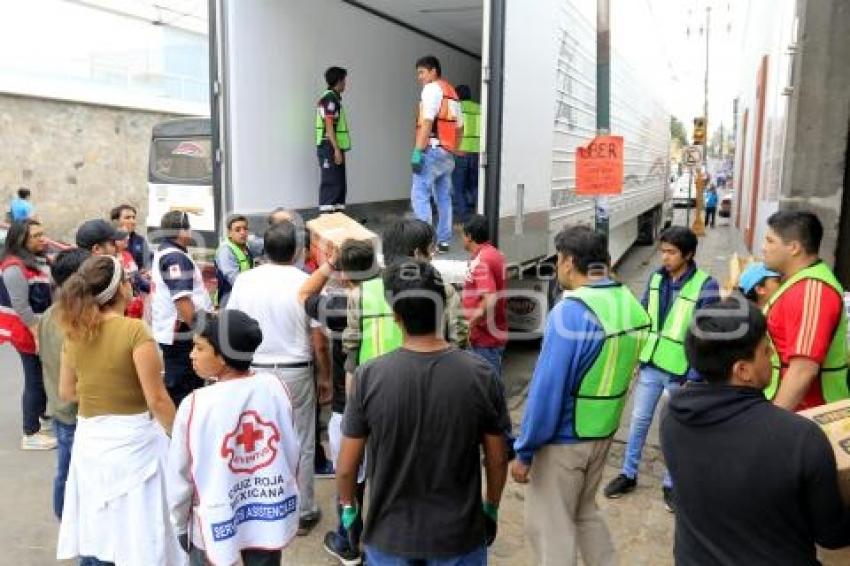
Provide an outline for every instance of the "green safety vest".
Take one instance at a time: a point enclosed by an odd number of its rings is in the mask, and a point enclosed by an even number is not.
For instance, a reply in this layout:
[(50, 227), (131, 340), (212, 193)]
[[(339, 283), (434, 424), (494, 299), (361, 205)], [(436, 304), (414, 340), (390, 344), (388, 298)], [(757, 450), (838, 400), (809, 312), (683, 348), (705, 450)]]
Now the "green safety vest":
[(227, 239), (226, 244), (233, 254), (238, 264), (239, 272), (247, 271), (253, 267), (251, 257), (240, 247), (232, 242), (231, 240)]
[(461, 106), (463, 117), (463, 136), (458, 149), (463, 152), (472, 153), (478, 153), (480, 150), (480, 105), (470, 100), (465, 100), (461, 102)]
[(400, 328), (393, 318), (393, 312), (386, 299), (383, 281), (380, 276), (360, 283), (361, 340), (358, 364), (362, 364), (374, 358), (398, 349), (402, 344), (402, 333)]
[(710, 276), (698, 268), (689, 281), (683, 286), (665, 318), (663, 327), (659, 329), (660, 311), (660, 290), (662, 275), (656, 271), (650, 280), (647, 310), (651, 319), (651, 328), (648, 339), (641, 353), (640, 362), (649, 363), (673, 376), (683, 377), (688, 373), (689, 365), (684, 348), (684, 339), (695, 310), (701, 289)]
[(582, 287), (565, 295), (583, 303), (600, 320), (604, 333), (604, 341), (600, 352), (585, 374), (581, 377), (572, 393), (575, 398), (574, 423), (575, 437), (581, 439), (598, 439), (610, 437), (617, 431), (631, 380), (650, 327), (650, 317), (639, 302), (625, 286), (617, 284), (612, 287)]
[[(848, 323), (846, 311), (842, 308), (839, 323), (832, 338), (826, 357), (820, 369), (819, 375), (822, 395), (828, 404), (840, 400), (850, 398), (847, 379), (848, 370), (847, 361), (847, 329)], [(812, 279), (820, 281), (833, 288), (843, 298), (844, 291), (831, 269), (822, 260), (800, 271), (788, 279), (769, 300), (764, 309), (766, 318), (771, 308), (788, 289), (802, 279)], [(771, 358), (772, 372), (771, 384), (765, 389), (765, 396), (769, 399), (773, 399), (779, 387), (782, 364), (781, 359), (774, 346)]]
[[(338, 94), (331, 90), (327, 90), (323, 93), (322, 98), (328, 94), (332, 94), (339, 105), (339, 117), (336, 123), (335, 129), (338, 146), (341, 151), (347, 151), (351, 149), (351, 143), (345, 111)], [(325, 137), (325, 121), (317, 107), (315, 120), (316, 140), (316, 145), (319, 146)]]

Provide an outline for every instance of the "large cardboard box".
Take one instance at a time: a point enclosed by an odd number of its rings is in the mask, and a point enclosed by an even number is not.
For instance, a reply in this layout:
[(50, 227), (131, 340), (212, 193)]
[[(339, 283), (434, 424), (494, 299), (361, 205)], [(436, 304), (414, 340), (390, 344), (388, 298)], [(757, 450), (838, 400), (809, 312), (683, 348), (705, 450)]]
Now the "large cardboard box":
[(330, 214), (324, 214), (306, 223), (307, 228), (311, 234), (310, 246), (312, 255), (320, 265), (332, 250), (338, 250), (342, 243), (350, 239), (365, 241), (370, 241), (378, 252), (379, 239), (377, 235), (343, 213), (338, 212)]
[(840, 490), (845, 504), (850, 505), (850, 400), (844, 400), (799, 412), (799, 414), (813, 420), (824, 430), (832, 445), (835, 455), (838, 473)]

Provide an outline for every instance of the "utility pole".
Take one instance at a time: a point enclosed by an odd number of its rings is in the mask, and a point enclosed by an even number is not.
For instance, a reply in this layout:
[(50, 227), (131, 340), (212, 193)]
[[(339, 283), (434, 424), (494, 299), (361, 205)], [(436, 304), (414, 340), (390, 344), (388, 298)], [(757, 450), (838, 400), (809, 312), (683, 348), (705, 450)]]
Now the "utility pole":
[[(608, 135), (610, 131), (610, 0), (597, 0), (597, 62), (596, 91), (596, 123), (598, 135)], [(595, 196), (594, 201), (595, 230), (604, 236), (607, 244), (609, 233), (609, 196)]]
[[(705, 169), (704, 173), (700, 172), (697, 176), (696, 183), (696, 204), (695, 217), (691, 229), (696, 235), (701, 236), (705, 234), (705, 230), (702, 211), (703, 213), (704, 192), (707, 173), (707, 167), (704, 165)], [(704, 88), (704, 109), (703, 116), (705, 132), (709, 133), (708, 118), (709, 71), (709, 56), (710, 16), (711, 8), (708, 4), (706, 7), (705, 42), (705, 65)], [(704, 143), (704, 164), (707, 163), (709, 143)], [(710, 141), (710, 138), (705, 141)]]

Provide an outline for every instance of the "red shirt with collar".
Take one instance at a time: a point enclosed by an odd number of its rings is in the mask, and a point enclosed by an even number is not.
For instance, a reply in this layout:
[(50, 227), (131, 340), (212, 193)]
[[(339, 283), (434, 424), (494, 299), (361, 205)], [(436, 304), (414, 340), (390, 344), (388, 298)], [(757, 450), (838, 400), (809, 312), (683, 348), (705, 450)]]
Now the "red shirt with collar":
[(492, 313), (470, 326), (469, 332), (470, 344), (474, 347), (503, 347), (507, 341), (507, 326), (505, 288), (505, 259), (500, 251), (488, 242), (483, 244), (472, 257), (462, 293), (462, 304), (465, 314), (469, 318), (472, 311), (478, 308), (484, 295), (491, 293), (501, 293)]

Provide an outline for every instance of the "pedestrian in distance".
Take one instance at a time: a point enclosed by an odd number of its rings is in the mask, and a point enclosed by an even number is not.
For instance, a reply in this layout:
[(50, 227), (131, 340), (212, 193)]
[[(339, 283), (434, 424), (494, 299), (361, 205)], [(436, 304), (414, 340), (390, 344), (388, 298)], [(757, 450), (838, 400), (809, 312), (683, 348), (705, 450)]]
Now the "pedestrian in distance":
[(29, 219), (34, 218), (34, 208), (31, 201), (31, 191), (27, 188), (22, 187), (16, 192), (16, 197), (12, 199), (10, 207), (10, 219), (12, 223), (17, 222), (21, 222)]
[(223, 310), (220, 314), (207, 316), (196, 328), (191, 358), (195, 372), (213, 384), (191, 393), (179, 409), (175, 418), (169, 456), (168, 494), (172, 520), (182, 548), (189, 553), (191, 566), (240, 563), (246, 566), (277, 566), (281, 564), (282, 550), (294, 537), (298, 526), (298, 487), (296, 479), (300, 448), (294, 426), (293, 410), (287, 389), (273, 373), (251, 369), (253, 354), (264, 338), (258, 322), (239, 310)]
[[(57, 470), (53, 490), (53, 508), (55, 516), (61, 521), (64, 503), (65, 487), (69, 470), (77, 419), (77, 403), (63, 401), (59, 395), (59, 380), (61, 357), (65, 337), (57, 316), (58, 305), (54, 303), (43, 314), (38, 326), (39, 357), (42, 367), (45, 390), (57, 445)], [(51, 274), (57, 293), (61, 293), (61, 287), (68, 278), (77, 271), (82, 264), (91, 255), (87, 250), (72, 248), (58, 253), (53, 262)]]
[(767, 337), (765, 317), (755, 305), (736, 294), (721, 303), (702, 308), (691, 324), (684, 343), (690, 364), (703, 376), (704, 382), (692, 383), (675, 393), (661, 422), (661, 446), (676, 488), (676, 511), (674, 557), (676, 564), (757, 565), (819, 565), (816, 544), (830, 549), (850, 545), (850, 509), (840, 499), (834, 452), (827, 437), (815, 422), (775, 406), (766, 399), (764, 391), (771, 382), (771, 346)]
[(327, 87), (318, 101), (317, 105), (315, 123), (316, 136), (315, 141), (320, 170), (319, 209), (321, 213), (345, 210), (347, 189), (346, 170), (347, 152), (351, 150), (351, 139), (347, 116), (342, 103), (342, 93), (346, 90), (347, 71), (340, 67), (334, 66), (327, 69), (324, 76)]
[[(403, 346), (358, 368), (343, 420), (343, 438), (337, 473), (343, 525), (351, 528), (361, 511), (355, 497), (358, 468), (366, 451), (370, 497), (364, 537), (367, 563), (371, 566), (405, 563), (486, 565), (488, 545), (496, 539), (498, 510), (506, 475), (507, 460), (501, 426), (507, 411), (503, 397), (489, 365), (479, 357), (449, 345), (440, 331), (445, 299), (444, 285), (438, 272), (430, 263), (409, 259), (389, 266), (383, 275), (393, 314), (402, 330)], [(486, 476), (485, 495), (482, 501), (481, 452), (483, 448)]]
[(23, 435), (21, 441), (21, 450), (48, 450), (57, 447), (56, 439), (47, 434), (50, 422), (46, 415), (47, 401), (43, 380), (42, 368), (38, 353), (37, 330), (41, 316), (52, 303), (46, 239), (43, 226), (36, 220), (29, 219), (11, 224), (6, 236), (5, 247), (0, 265), (0, 322), (0, 343), (9, 342), (17, 351), (21, 359), (24, 377), (22, 399)]
[[(700, 380), (699, 375), (688, 364), (683, 345), (686, 331), (697, 310), (720, 299), (719, 286), (716, 280), (698, 267), (694, 259), (698, 244), (697, 236), (688, 228), (681, 226), (671, 226), (660, 235), (661, 267), (652, 274), (641, 302), (648, 312), (651, 320), (650, 335), (641, 353), (639, 378), (633, 394), (634, 405), (631, 417), (628, 440), (624, 456), (622, 472), (604, 488), (605, 497), (615, 499), (632, 491), (636, 486), (642, 451), (658, 404), (663, 394), (668, 396), (686, 381)], [(665, 473), (662, 482), (662, 496), (667, 511), (674, 512), (673, 486), (669, 474)]]
[(154, 256), (152, 273), (153, 289), (151, 298), (152, 330), (162, 352), (165, 384), (176, 407), (193, 390), (204, 384), (194, 371), (189, 357), (192, 347), (192, 327), (198, 314), (212, 310), (212, 302), (204, 284), (200, 269), (188, 253), (188, 246), (194, 241), (187, 213), (180, 211), (170, 211), (163, 216), (160, 227), (165, 236)]
[(718, 195), (716, 187), (714, 185), (710, 185), (706, 191), (704, 198), (705, 210), (705, 218), (704, 223), (706, 227), (715, 227), (717, 206), (718, 206)]
[(512, 477), (519, 483), (528, 484), (525, 494), (525, 517), (526, 533), (539, 565), (576, 565), (579, 550), (584, 563), (600, 566), (616, 564), (616, 554), (609, 530), (597, 507), (596, 496), (613, 436), (617, 430), (631, 381), (650, 328), (650, 318), (627, 287), (609, 278), (610, 260), (605, 239), (588, 227), (578, 226), (564, 229), (555, 238), (558, 281), (568, 292), (548, 315), (541, 349), (532, 377), (520, 435), (515, 444), (517, 456), (511, 467)]
[(463, 135), (463, 115), (457, 94), (453, 86), (443, 78), (440, 61), (431, 55), (420, 58), (416, 63), (417, 80), (423, 86), (416, 124), (416, 134), (411, 160), (413, 176), (411, 194), (412, 209), (416, 217), (430, 224), (433, 223), (432, 194), (436, 203), (438, 220), (437, 229), (437, 249), (441, 254), (449, 251), (452, 238), (452, 173), (455, 165), (454, 154)]
[(781, 274), (768, 269), (763, 262), (750, 262), (741, 274), (739, 278), (738, 287), (739, 291), (749, 300), (753, 302), (758, 308), (763, 309), (771, 298), (781, 286)]
[(60, 295), (57, 314), (65, 337), (60, 368), (59, 394), (64, 402), (78, 402), (77, 423), (57, 547), (57, 560), (83, 558), (92, 563), (179, 565), (185, 562), (170, 522), (166, 518), (165, 470), (168, 440), (176, 410), (162, 380), (162, 363), (153, 338), (144, 322), (123, 316), (132, 290), (119, 260), (113, 256), (92, 256), (64, 282)]
[(217, 294), (217, 304), (221, 307), (225, 306), (237, 276), (254, 267), (254, 257), (248, 246), (248, 219), (243, 215), (237, 214), (229, 216), (226, 222), (227, 230), (227, 235), (216, 251), (214, 261), (218, 289)]
[(320, 325), (311, 322), (298, 300), (298, 291), (309, 276), (294, 265), (301, 255), (296, 228), (290, 221), (269, 226), (264, 235), (265, 252), (268, 262), (240, 275), (236, 280), (226, 308), (240, 310), (258, 322), (264, 337), (253, 357), (252, 366), (253, 370), (271, 373), (285, 384), (291, 395), (296, 430), (300, 446), (300, 461), (298, 469), (298, 480), (300, 495), (298, 534), (305, 537), (319, 522), (322, 515), (314, 495), (315, 473), (315, 412), (317, 403), (324, 404), (331, 400), (330, 366), (324, 362), (328, 357), (328, 341)]
[(817, 216), (809, 211), (779, 211), (769, 217), (762, 253), (767, 268), (782, 274), (782, 284), (766, 304), (768, 335), (774, 347), (772, 381), (764, 392), (777, 406), (796, 411), (815, 407), (850, 397), (847, 380), (847, 317), (843, 301), (844, 290), (832, 271), (818, 255), (824, 229)]

